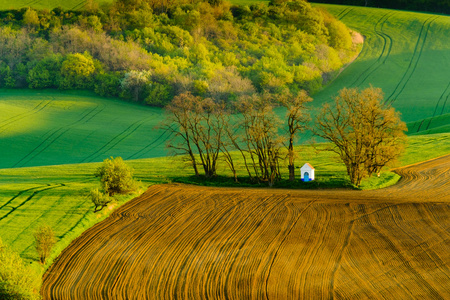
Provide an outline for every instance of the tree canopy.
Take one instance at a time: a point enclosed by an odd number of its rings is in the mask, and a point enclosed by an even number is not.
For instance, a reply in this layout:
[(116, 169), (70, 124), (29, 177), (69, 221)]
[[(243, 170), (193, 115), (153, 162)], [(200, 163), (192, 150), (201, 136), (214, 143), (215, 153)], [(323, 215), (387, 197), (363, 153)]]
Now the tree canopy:
[(350, 89), (344, 88), (335, 99), (333, 105), (324, 104), (317, 118), (315, 134), (332, 143), (328, 150), (337, 153), (346, 166), (348, 174), (352, 183), (359, 187), (362, 179), (380, 171), (385, 166), (395, 161), (403, 151), (406, 138), (404, 133), (407, 129), (405, 123), (400, 120), (399, 113), (383, 101), (383, 94), (381, 89), (371, 87), (360, 91), (356, 88)]
[(111, 3), (98, 6), (90, 1), (82, 11), (64, 11), (56, 8), (51, 11), (27, 9), (0, 12), (0, 87), (32, 88), (89, 89), (106, 96), (116, 96), (150, 105), (164, 106), (176, 96), (186, 92), (220, 101), (235, 101), (238, 97), (256, 92), (268, 92), (272, 93), (289, 92), (295, 93), (303, 89), (311, 93), (321, 88), (322, 84), (337, 74), (339, 70), (359, 49), (352, 43), (351, 31), (325, 11), (314, 8), (305, 0), (283, 1), (274, 1), (269, 5), (262, 3), (245, 6), (232, 5), (225, 1), (190, 1), (180, 0), (165, 2), (133, 0), (118, 0)]

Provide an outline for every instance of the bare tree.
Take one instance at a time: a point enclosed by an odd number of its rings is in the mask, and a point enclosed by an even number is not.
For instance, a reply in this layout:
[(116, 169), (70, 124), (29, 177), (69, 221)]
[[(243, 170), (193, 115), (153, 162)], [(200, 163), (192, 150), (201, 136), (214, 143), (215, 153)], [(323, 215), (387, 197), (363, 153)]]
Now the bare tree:
[(216, 175), (217, 165), (221, 147), (226, 125), (226, 119), (222, 114), (224, 107), (217, 104), (209, 98), (204, 99), (189, 93), (177, 95), (165, 109), (169, 112), (165, 127), (168, 131), (172, 132), (174, 137), (169, 145), (178, 154), (187, 154), (194, 169), (195, 175), (199, 176), (198, 165), (202, 166), (206, 177), (212, 177)]
[(382, 167), (396, 160), (403, 150), (406, 138), (404, 133), (407, 129), (405, 123), (400, 120), (399, 113), (383, 102), (383, 94), (381, 89), (370, 87), (360, 92), (357, 88), (349, 89), (343, 89), (335, 99), (333, 109), (328, 103), (323, 106), (317, 118), (317, 127), (315, 134), (333, 143), (328, 150), (337, 153), (346, 166), (348, 174), (352, 183), (359, 186), (363, 178), (380, 171)]
[(294, 144), (298, 134), (302, 132), (307, 128), (307, 124), (310, 120), (310, 116), (307, 112), (306, 104), (312, 101), (312, 97), (309, 97), (306, 91), (302, 90), (296, 96), (290, 95), (292, 94), (282, 95), (279, 100), (287, 109), (286, 115), (288, 128), (288, 139), (287, 152), (289, 175), (289, 180), (294, 182), (295, 178), (295, 161), (297, 157), (297, 154), (294, 149)]
[(218, 116), (223, 108), (217, 104), (210, 98), (206, 98), (199, 101), (194, 108), (194, 114), (198, 116), (199, 122), (193, 122), (191, 127), (192, 135), (192, 139), (197, 151), (206, 176), (208, 178), (216, 175), (218, 158), (220, 153), (221, 143), (222, 138), (226, 124), (223, 123), (224, 119), (218, 117)]
[(279, 167), (280, 151), (282, 144), (282, 139), (277, 132), (280, 124), (280, 120), (274, 111), (271, 97), (264, 95), (253, 95), (251, 96), (245, 96), (241, 98), (238, 104), (238, 111), (241, 115), (240, 130), (242, 131), (240, 140), (236, 144), (241, 153), (247, 152), (249, 159), (244, 161), (250, 174), (250, 170), (247, 163), (250, 163), (255, 175), (253, 176), (259, 181), (268, 182), (269, 186), (272, 186), (274, 182), (279, 180), (281, 176)]

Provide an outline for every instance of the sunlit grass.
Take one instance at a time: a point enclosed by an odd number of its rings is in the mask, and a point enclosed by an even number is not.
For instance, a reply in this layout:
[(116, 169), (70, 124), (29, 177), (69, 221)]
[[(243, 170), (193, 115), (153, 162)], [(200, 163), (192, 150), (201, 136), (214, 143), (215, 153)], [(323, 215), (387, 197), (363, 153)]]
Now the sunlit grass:
[[(7, 0), (0, 0), (0, 10), (5, 10), (25, 8), (31, 7), (37, 9), (52, 9), (58, 7), (68, 10), (78, 10), (83, 9), (86, 4), (86, 0), (48, 0), (44, 1), (34, 0), (13, 0), (15, 1)], [(114, 0), (96, 0), (96, 2), (100, 4), (105, 3), (109, 3)]]

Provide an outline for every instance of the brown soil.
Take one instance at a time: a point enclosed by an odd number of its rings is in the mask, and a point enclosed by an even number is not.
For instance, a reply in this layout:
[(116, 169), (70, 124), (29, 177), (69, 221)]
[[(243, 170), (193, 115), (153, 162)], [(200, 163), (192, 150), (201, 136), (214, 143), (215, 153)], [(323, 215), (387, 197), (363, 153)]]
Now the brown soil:
[(144, 194), (118, 209), (111, 217), (88, 230), (65, 250), (45, 275), (41, 293), (44, 299), (317, 299), (329, 298), (350, 299), (380, 298), (393, 299), (450, 299), (450, 155), (438, 159), (396, 170), (404, 177), (396, 186), (377, 191), (238, 189), (211, 188), (172, 184), (153, 186)]

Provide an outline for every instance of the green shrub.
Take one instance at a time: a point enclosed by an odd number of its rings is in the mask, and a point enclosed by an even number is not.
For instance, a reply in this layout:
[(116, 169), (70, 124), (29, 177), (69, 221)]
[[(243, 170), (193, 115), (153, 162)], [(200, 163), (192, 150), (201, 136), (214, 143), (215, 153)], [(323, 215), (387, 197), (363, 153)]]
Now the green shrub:
[(95, 212), (99, 211), (104, 207), (108, 205), (111, 201), (111, 199), (108, 194), (105, 194), (103, 193), (97, 189), (94, 189), (90, 191), (90, 197), (95, 207)]
[(14, 252), (0, 240), (0, 299), (9, 300), (9, 299), (20, 300), (30, 300), (41, 299), (39, 293), (41, 280), (39, 275), (30, 266), (26, 266), (18, 254)]
[(117, 157), (115, 158), (111, 157), (110, 159), (105, 159), (102, 165), (96, 170), (95, 176), (100, 177), (102, 187), (105, 193), (111, 196), (115, 194), (124, 194), (133, 192), (136, 189), (137, 185), (133, 178), (133, 169), (126, 165), (121, 157)]

